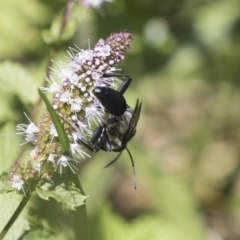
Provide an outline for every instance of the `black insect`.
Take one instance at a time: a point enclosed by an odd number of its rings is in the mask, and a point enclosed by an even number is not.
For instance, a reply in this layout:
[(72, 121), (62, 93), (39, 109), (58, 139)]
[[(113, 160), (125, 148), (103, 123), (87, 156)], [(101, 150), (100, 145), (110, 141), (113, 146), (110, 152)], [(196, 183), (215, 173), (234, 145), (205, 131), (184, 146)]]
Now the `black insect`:
[(130, 157), (133, 169), (134, 185), (135, 190), (136, 186), (135, 169), (134, 162), (131, 154), (127, 147), (127, 145), (131, 138), (135, 135), (136, 131), (136, 127), (140, 116), (142, 103), (137, 99), (134, 109), (127, 105), (125, 98), (122, 96), (127, 89), (131, 82), (131, 78), (127, 75), (115, 74), (104, 74), (103, 77), (117, 77), (115, 76), (126, 78), (117, 91), (108, 87), (98, 87), (94, 88), (93, 93), (98, 99), (106, 111), (112, 115), (105, 120), (94, 130), (90, 143), (86, 142), (82, 142), (86, 147), (92, 151), (96, 152), (100, 150), (108, 151), (119, 152), (116, 158), (115, 158), (108, 164), (105, 167), (109, 166), (118, 160), (123, 150), (126, 149)]
[(93, 89), (93, 93), (98, 99), (102, 105), (105, 109), (105, 111), (115, 116), (121, 116), (126, 110), (127, 106), (126, 101), (123, 95), (129, 86), (132, 80), (130, 76), (119, 74), (113, 74), (107, 73), (109, 74), (103, 74), (103, 77), (114, 77), (119, 76), (127, 79), (120, 85), (120, 86), (116, 92), (113, 88), (105, 87), (97, 87)]

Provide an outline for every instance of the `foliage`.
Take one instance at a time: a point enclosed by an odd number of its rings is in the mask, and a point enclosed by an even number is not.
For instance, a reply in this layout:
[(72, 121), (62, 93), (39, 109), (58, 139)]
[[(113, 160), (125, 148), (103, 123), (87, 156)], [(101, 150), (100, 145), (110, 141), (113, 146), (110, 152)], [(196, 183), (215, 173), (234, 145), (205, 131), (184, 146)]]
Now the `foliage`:
[[(133, 189), (130, 162), (125, 152), (116, 164), (106, 169), (101, 168), (114, 158), (115, 154), (103, 152), (93, 155), (92, 159), (80, 164), (79, 175), (88, 198), (88, 207), (93, 239), (100, 240), (117, 239), (139, 240), (144, 239), (154, 240), (177, 239), (192, 240), (239, 239), (240, 199), (239, 183), (240, 157), (239, 147), (240, 143), (240, 113), (239, 109), (240, 97), (239, 81), (240, 57), (239, 25), (240, 21), (240, 2), (236, 0), (219, 0), (215, 1), (189, 0), (174, 1), (162, 0), (144, 0), (140, 1), (126, 0), (116, 0), (112, 3), (105, 3), (101, 9), (85, 8), (75, 4), (63, 37), (58, 39), (56, 33), (59, 29), (59, 21), (62, 17), (65, 1), (1, 1), (0, 56), (1, 60), (0, 67), (0, 134), (1, 138), (0, 153), (0, 173), (7, 172), (15, 160), (26, 156), (21, 153), (29, 150), (25, 144), (20, 150), (19, 145), (23, 140), (16, 136), (15, 125), (24, 119), (23, 111), (29, 115), (32, 108), (38, 100), (37, 87), (44, 83), (44, 70), (49, 55), (55, 52), (54, 61), (64, 60), (68, 46), (78, 45), (82, 48), (88, 48), (88, 38), (92, 47), (98, 38), (104, 38), (111, 33), (127, 29), (135, 37), (132, 46), (121, 66), (123, 72), (134, 78), (125, 96), (129, 105), (133, 106), (137, 97), (144, 103), (136, 137), (128, 144), (136, 165), (137, 181), (137, 191)], [(34, 196), (27, 207), (29, 212), (23, 212), (4, 239), (73, 239), (72, 222), (68, 212), (53, 200), (48, 191), (42, 192), (43, 187), (37, 191), (48, 202)], [(0, 195), (1, 230), (17, 207), (21, 197), (14, 192)], [(86, 198), (71, 202), (68, 198), (62, 199), (58, 195), (58, 190), (65, 191), (65, 185), (62, 189), (56, 188), (55, 196), (65, 207), (72, 208), (80, 205)], [(38, 119), (37, 113), (32, 117)]]

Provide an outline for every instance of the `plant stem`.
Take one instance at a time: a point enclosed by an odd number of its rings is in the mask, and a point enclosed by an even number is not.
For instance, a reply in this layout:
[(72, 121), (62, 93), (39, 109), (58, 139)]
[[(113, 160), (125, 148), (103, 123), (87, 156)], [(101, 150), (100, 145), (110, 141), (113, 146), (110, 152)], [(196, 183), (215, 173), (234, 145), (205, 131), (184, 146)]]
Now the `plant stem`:
[[(70, 17), (73, 6), (74, 1), (70, 1), (68, 2), (67, 2), (63, 12), (61, 26), (59, 32), (59, 39), (61, 39), (62, 35), (63, 34), (68, 21)], [(50, 74), (50, 70), (53, 64), (52, 58), (53, 59), (54, 59), (56, 54), (57, 54), (58, 47), (55, 45), (50, 48), (49, 56), (47, 62), (45, 73), (46, 78), (49, 78)], [(38, 114), (36, 114), (39, 110), (42, 100), (43, 99), (39, 98), (36, 103), (35, 103), (31, 112), (31, 114), (30, 118), (34, 121), (34, 117)], [(43, 87), (47, 87), (48, 82), (47, 82), (45, 78), (44, 79), (42, 86)]]
[(76, 211), (70, 211), (70, 213), (72, 220), (74, 229), (75, 237), (76, 240), (91, 240), (91, 238), (90, 236), (88, 222), (86, 208), (86, 204), (83, 204), (76, 209)]
[[(75, 235), (75, 239), (78, 240), (91, 240), (89, 229), (87, 213), (86, 208), (86, 201), (85, 199), (85, 204), (82, 205), (77, 208), (76, 207), (76, 211), (70, 211), (70, 214), (72, 218), (74, 229)], [(85, 195), (85, 194), (82, 187), (78, 177), (77, 174), (73, 174), (71, 171), (72, 180), (77, 188), (81, 191), (81, 194)]]
[(16, 220), (28, 202), (30, 198), (31, 194), (27, 192), (26, 191), (26, 196), (24, 196), (21, 202), (16, 210), (0, 234), (0, 240), (2, 240), (8, 231)]

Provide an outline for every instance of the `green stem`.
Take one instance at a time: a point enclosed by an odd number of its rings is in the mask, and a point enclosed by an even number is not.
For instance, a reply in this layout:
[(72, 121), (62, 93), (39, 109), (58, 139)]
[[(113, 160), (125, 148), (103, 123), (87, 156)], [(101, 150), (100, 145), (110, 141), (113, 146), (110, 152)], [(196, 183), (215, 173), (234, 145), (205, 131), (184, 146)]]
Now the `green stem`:
[[(85, 200), (85, 204), (81, 205), (82, 206), (77, 207), (75, 211), (70, 211), (70, 214), (72, 218), (74, 229), (75, 235), (75, 239), (78, 240), (91, 240), (88, 223), (88, 220), (86, 208), (86, 202)], [(78, 177), (77, 174), (73, 174), (71, 171), (72, 180), (77, 188), (81, 191), (81, 194), (85, 195), (85, 194), (82, 187)]]
[(88, 222), (86, 208), (86, 204), (84, 204), (80, 206), (74, 211), (70, 211), (70, 213), (73, 223), (74, 231), (76, 240), (91, 240), (91, 238), (90, 236)]
[(21, 202), (16, 210), (0, 234), (0, 240), (2, 240), (15, 221), (18, 217), (28, 202), (30, 198), (31, 195), (30, 194), (26, 192), (26, 196), (24, 196)]

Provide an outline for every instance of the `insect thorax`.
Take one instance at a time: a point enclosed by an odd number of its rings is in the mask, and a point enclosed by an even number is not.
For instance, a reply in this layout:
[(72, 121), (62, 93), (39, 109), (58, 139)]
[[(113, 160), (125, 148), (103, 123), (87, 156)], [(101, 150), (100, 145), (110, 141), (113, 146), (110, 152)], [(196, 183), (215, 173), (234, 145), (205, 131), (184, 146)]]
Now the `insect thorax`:
[(112, 144), (114, 149), (114, 146), (118, 147), (122, 145), (123, 143), (122, 141), (128, 129), (129, 123), (131, 119), (133, 113), (127, 110), (124, 114), (118, 117), (119, 116), (115, 116), (110, 118), (106, 120), (106, 131), (110, 141)]

